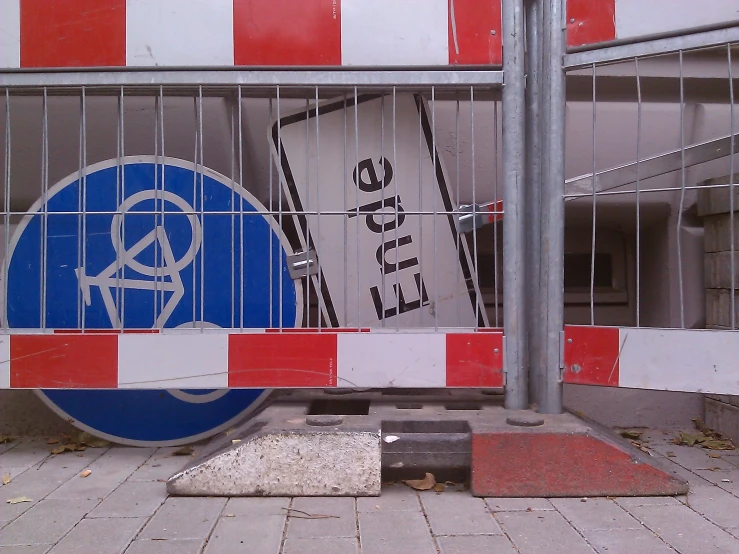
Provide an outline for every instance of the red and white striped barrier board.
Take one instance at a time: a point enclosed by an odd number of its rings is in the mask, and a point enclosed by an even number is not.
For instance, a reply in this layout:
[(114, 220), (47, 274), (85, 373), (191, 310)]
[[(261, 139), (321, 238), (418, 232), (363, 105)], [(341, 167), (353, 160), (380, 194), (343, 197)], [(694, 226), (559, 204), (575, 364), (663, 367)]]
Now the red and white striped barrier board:
[(475, 0), (175, 0), (1, 0), (0, 5), (0, 68), (119, 67), (288, 66), (388, 66), (470, 64), (500, 64), (502, 60), (500, 2), (482, 2)]
[(126, 333), (104, 332), (78, 333), (14, 333), (0, 336), (0, 389), (44, 388), (133, 389), (339, 387), (385, 388), (390, 387), (436, 388), (447, 387), (480, 387), (495, 388), (503, 386), (503, 335), (498, 331), (462, 332), (382, 332), (292, 329), (281, 332), (206, 332), (161, 334), (154, 332)]
[(732, 331), (637, 328), (591, 327), (572, 326), (565, 329), (564, 364), (564, 381), (568, 383), (644, 389), (729, 394), (739, 394), (739, 332)]
[(673, 34), (714, 26), (730, 25), (732, 22), (739, 23), (739, 3), (735, 0), (567, 0), (567, 41), (569, 48), (618, 40), (637, 40), (642, 38)]

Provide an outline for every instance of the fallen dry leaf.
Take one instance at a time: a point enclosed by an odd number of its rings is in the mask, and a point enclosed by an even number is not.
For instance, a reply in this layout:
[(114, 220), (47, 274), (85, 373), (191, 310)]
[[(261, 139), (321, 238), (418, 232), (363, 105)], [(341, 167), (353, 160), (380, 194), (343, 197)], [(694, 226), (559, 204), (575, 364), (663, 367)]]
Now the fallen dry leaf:
[(673, 452), (668, 452), (666, 453), (667, 457), (676, 457), (676, 454)]
[(50, 449), (50, 453), (57, 455), (66, 452), (84, 451), (86, 448), (86, 446), (78, 444), (72, 444), (64, 444), (57, 447), (51, 450)]
[(446, 485), (442, 483), (436, 483), (432, 488), (432, 490), (438, 493), (444, 492)]
[(708, 455), (710, 458), (719, 459), (721, 458), (721, 455), (716, 453), (709, 453)]
[(11, 498), (6, 501), (9, 504), (15, 504), (27, 502), (32, 502), (34, 501), (30, 498), (26, 496), (21, 496), (19, 497)]
[(59, 443), (61, 439), (57, 437), (51, 437), (46, 440), (46, 444), (53, 445), (53, 444), (57, 444)]
[(93, 448), (103, 448), (108, 446), (111, 444), (110, 441), (97, 437), (87, 432), (79, 432), (74, 434), (70, 438), (71, 442), (86, 446)]
[(194, 450), (191, 446), (183, 446), (172, 453), (173, 456), (187, 456), (193, 454)]
[(10, 435), (0, 435), (0, 444), (10, 443), (15, 441), (15, 437)]
[(11, 475), (7, 474), (2, 476), (2, 481), (3, 485), (6, 485), (10, 483), (11, 481)]
[(80, 473), (80, 477), (83, 478), (85, 478), (89, 476), (92, 472), (90, 469), (86, 469)]
[(620, 434), (623, 438), (636, 440), (640, 439), (643, 433), (643, 432), (632, 431), (628, 430), (625, 430), (620, 432)]
[(430, 473), (426, 473), (424, 478), (420, 480), (408, 480), (402, 481), (407, 485), (416, 490), (430, 490), (436, 485), (436, 481), (434, 475)]

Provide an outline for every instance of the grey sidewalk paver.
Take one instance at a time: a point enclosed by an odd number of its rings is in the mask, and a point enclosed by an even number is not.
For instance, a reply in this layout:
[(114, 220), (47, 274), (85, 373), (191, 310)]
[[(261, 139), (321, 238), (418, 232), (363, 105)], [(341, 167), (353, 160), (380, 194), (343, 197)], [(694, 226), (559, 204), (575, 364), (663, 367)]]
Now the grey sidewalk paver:
[(613, 500), (626, 509), (642, 506), (663, 505), (680, 505), (680, 501), (675, 497), (617, 497)]
[(270, 515), (249, 515), (244, 516), (227, 517), (221, 518), (211, 536), (205, 550), (205, 554), (241, 554), (247, 552), (251, 554), (277, 554), (281, 544), (286, 516)]
[(675, 550), (660, 540), (653, 532), (643, 529), (629, 529), (601, 530), (589, 531), (585, 533), (586, 538), (599, 554), (675, 554)]
[(287, 497), (238, 497), (229, 499), (223, 511), (224, 515), (228, 516), (253, 515), (277, 515), (286, 516), (291, 499)]
[(362, 554), (436, 554), (437, 551), (426, 521), (422, 513), (413, 511), (387, 511), (374, 513), (359, 513), (359, 525)]
[(693, 510), (704, 516), (705, 518), (722, 527), (739, 527), (739, 499), (719, 487), (710, 486), (695, 487), (690, 491), (687, 497), (687, 505)]
[(507, 537), (500, 535), (467, 535), (465, 536), (446, 536), (437, 538), (441, 554), (470, 554), (474, 553), (509, 554), (517, 554)]
[(587, 543), (568, 523), (561, 514), (555, 511), (509, 512), (498, 513), (496, 516), (502, 527), (521, 554), (539, 554), (545, 552), (549, 554), (592, 554), (594, 551)]
[(46, 554), (52, 547), (51, 543), (48, 545), (35, 545), (13, 546), (0, 546), (0, 554)]
[(95, 505), (97, 501), (83, 500), (73, 500), (47, 499), (40, 502), (6, 527), (0, 533), (0, 545), (50, 544), (54, 544), (59, 540), (83, 518)]
[(416, 491), (404, 485), (395, 485), (393, 486), (384, 486), (381, 491), (381, 496), (377, 497), (363, 497), (357, 498), (357, 512), (395, 511), (420, 511), (421, 507)]
[(432, 492), (427, 492), (420, 495), (421, 500), (434, 535), (490, 534), (502, 534), (500, 527), (494, 519), (483, 499), (472, 497), (469, 493), (461, 492), (452, 492), (439, 494)]
[(671, 461), (677, 463), (683, 467), (691, 470), (703, 468), (709, 468), (714, 467), (720, 469), (731, 469), (733, 465), (721, 458), (713, 458), (709, 456), (713, 451), (700, 448), (676, 445), (674, 444), (653, 445), (649, 447), (658, 453), (666, 456), (668, 452), (674, 455), (668, 458)]
[(143, 530), (138, 538), (145, 539), (203, 539), (207, 537), (215, 525), (219, 515), (226, 503), (226, 498), (182, 498), (174, 497), (166, 500)]
[(320, 538), (312, 539), (288, 538), (285, 542), (283, 554), (352, 554), (358, 552), (358, 544), (356, 538)]
[(486, 498), (485, 500), (490, 509), (494, 512), (523, 511), (548, 510), (554, 510), (553, 506), (548, 499), (540, 498)]
[(0, 473), (6, 473), (6, 468), (29, 468), (39, 463), (50, 456), (50, 450), (54, 447), (49, 445), (42, 439), (32, 439), (22, 441), (12, 449), (12, 455), (0, 454)]
[(578, 530), (637, 529), (642, 528), (641, 524), (615, 503), (609, 499), (601, 498), (578, 499), (574, 498), (556, 498), (550, 500), (554, 507)]
[(87, 516), (91, 518), (104, 517), (147, 517), (152, 515), (167, 498), (166, 484), (160, 482), (136, 481), (123, 483), (116, 489)]
[(685, 505), (677, 506), (645, 506), (633, 508), (629, 511), (645, 525), (682, 554), (708, 554), (714, 552), (728, 554), (734, 554), (739, 553), (739, 540), (707, 521), (700, 515)]
[(338, 537), (356, 537), (357, 533), (356, 525), (355, 502), (354, 498), (339, 497), (329, 498), (316, 497), (308, 498), (307, 497), (295, 498), (292, 504), (287, 529), (287, 538), (315, 538)]
[(97, 554), (122, 554), (128, 545), (134, 538), (146, 521), (146, 518), (100, 518), (96, 519), (84, 519), (67, 534), (49, 553), (54, 554), (77, 554), (87, 552), (93, 552)]
[(163, 447), (156, 450), (129, 478), (130, 481), (150, 481), (165, 480), (184, 467), (189, 458), (175, 455), (173, 453), (179, 449), (176, 447)]
[(185, 539), (183, 540), (136, 540), (131, 543), (124, 554), (200, 554), (204, 540), (197, 539)]

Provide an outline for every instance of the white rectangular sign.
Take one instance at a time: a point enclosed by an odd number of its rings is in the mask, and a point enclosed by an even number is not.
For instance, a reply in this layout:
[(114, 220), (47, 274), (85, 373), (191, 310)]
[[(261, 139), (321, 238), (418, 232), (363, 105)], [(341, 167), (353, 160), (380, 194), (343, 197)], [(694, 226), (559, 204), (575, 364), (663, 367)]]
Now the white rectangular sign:
[(410, 328), (487, 326), (487, 322), (465, 237), (456, 233), (453, 199), (434, 142), (427, 107), (420, 96), (408, 93), (391, 96), (366, 95), (324, 102), (281, 118), (270, 130), (270, 140), (290, 209), (305, 213), (294, 218), (301, 235), (299, 248), (309, 247), (316, 250), (320, 266), (323, 312), (330, 326)]

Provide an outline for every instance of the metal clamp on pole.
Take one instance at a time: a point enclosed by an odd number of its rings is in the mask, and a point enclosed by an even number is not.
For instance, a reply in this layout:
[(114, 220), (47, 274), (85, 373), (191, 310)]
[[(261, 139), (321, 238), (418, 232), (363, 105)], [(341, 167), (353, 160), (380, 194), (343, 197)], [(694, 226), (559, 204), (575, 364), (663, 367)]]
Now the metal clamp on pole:
[(319, 269), (316, 251), (311, 249), (306, 252), (297, 252), (293, 255), (287, 256), (287, 263), (290, 275), (293, 280), (309, 276), (318, 274)]
[(460, 205), (456, 211), (459, 215), (456, 216), (456, 227), (458, 233), (466, 233), (503, 219), (503, 211), (502, 200), (481, 204), (472, 204)]

